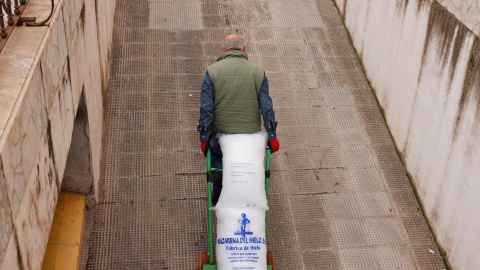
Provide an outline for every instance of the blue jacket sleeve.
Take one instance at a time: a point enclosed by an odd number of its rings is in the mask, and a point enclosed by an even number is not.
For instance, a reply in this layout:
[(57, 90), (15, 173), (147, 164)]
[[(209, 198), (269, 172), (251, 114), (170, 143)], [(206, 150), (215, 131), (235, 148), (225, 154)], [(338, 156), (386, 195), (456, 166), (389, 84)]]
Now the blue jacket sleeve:
[(275, 113), (273, 109), (273, 103), (271, 98), (269, 94), (269, 86), (267, 77), (264, 74), (264, 79), (260, 90), (259, 97), (259, 104), (260, 108), (263, 118), (264, 122), (264, 126), (268, 134), (268, 140), (276, 139), (276, 131), (277, 123), (275, 120)]
[(201, 88), (200, 103), (201, 103), (199, 125), (198, 123), (197, 129), (200, 133), (200, 141), (208, 141), (210, 133), (210, 129), (214, 119), (214, 99), (215, 101), (214, 92), (214, 86), (212, 81), (207, 71)]

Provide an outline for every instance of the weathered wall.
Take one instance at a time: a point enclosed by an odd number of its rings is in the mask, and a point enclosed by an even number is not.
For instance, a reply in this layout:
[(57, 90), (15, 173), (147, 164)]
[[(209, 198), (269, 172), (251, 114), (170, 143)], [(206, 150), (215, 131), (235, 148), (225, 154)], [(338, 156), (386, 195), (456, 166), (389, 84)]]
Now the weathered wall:
[[(478, 35), (478, 1), (472, 0), (441, 1), (409, 0), (386, 1), (382, 0), (335, 0), (339, 9), (379, 101), (392, 134), (412, 177), (427, 216), (441, 246), (446, 252), (449, 263), (456, 269), (480, 269), (480, 212), (477, 208), (480, 203), (480, 84), (480, 41)], [(472, 9), (453, 10), (452, 6), (462, 6)]]
[(451, 13), (460, 21), (466, 25), (470, 30), (478, 36), (480, 36), (480, 1), (476, 0), (438, 0), (436, 1), (445, 7)]
[[(47, 27), (16, 27), (0, 56), (0, 65), (2, 72), (0, 80), (0, 218), (0, 269), (40, 269), (44, 254), (69, 151), (75, 117), (82, 94), (84, 95), (88, 118), (87, 135), (89, 139), (89, 148), (95, 191), (97, 190), (100, 172), (100, 156), (103, 131), (103, 94), (108, 84), (109, 60), (115, 6), (116, 0), (55, 0), (56, 6), (54, 16)], [(28, 5), (24, 15), (43, 18), (48, 15), (50, 0), (36, 0)]]

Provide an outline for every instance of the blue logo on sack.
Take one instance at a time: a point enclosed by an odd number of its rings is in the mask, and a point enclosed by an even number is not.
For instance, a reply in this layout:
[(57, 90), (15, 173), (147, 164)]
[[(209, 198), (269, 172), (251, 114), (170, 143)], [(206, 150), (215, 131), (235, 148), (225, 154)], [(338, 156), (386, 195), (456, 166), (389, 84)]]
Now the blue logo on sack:
[(242, 235), (242, 237), (245, 237), (245, 235), (252, 235), (253, 233), (254, 232), (250, 232), (249, 229), (250, 220), (247, 218), (245, 213), (242, 213), (241, 216), (242, 218), (238, 220), (238, 231), (237, 231), (233, 234), (238, 235)]

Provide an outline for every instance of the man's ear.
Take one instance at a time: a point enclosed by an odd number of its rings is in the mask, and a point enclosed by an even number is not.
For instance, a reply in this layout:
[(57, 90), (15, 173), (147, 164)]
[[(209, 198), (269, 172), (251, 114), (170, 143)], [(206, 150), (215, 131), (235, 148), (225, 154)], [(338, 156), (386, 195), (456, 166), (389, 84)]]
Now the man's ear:
[(225, 52), (226, 52), (226, 51), (225, 47), (222, 47), (222, 51)]
[(244, 46), (242, 51), (245, 52), (246, 50), (246, 46)]

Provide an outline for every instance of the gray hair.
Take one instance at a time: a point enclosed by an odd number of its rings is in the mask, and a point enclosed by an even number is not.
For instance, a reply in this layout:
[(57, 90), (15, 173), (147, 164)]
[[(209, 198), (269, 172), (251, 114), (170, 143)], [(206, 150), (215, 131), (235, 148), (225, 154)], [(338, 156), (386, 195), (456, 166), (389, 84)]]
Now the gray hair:
[(241, 37), (239, 35), (239, 38), (235, 40), (233, 40), (225, 38), (223, 42), (224, 45), (222, 46), (227, 50), (243, 50), (243, 48), (245, 45), (245, 40)]

